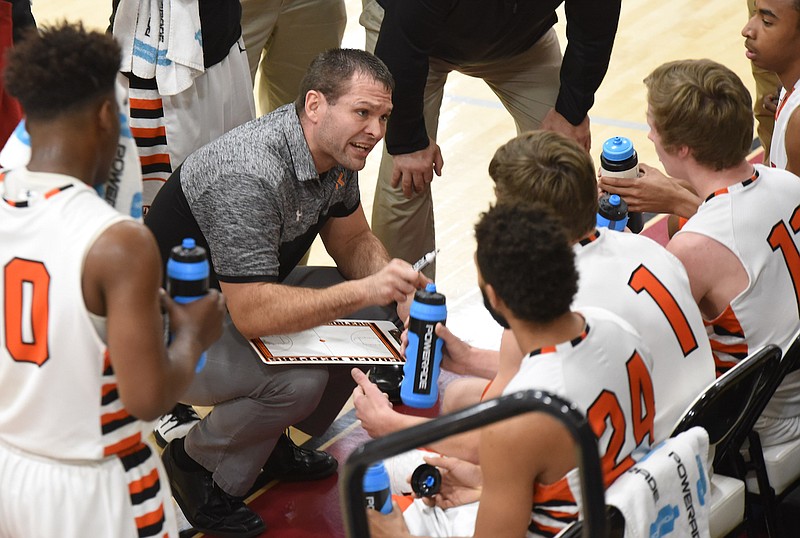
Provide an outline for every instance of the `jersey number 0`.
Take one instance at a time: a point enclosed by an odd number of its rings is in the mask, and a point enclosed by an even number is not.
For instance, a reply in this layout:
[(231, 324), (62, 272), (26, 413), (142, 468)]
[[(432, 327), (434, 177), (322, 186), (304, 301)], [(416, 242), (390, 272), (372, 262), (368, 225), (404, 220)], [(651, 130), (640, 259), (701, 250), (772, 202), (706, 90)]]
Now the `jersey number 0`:
[(4, 268), (4, 306), (3, 310), (5, 346), (12, 358), (20, 362), (30, 362), (41, 366), (49, 358), (48, 341), (49, 295), (50, 275), (42, 262), (18, 258), (14, 258)]

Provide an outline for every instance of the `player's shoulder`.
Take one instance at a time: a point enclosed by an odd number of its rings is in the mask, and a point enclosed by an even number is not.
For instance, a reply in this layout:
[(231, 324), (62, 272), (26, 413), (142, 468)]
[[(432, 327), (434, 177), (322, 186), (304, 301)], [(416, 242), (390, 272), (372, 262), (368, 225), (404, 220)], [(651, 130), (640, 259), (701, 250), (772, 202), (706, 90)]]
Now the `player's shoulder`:
[[(641, 265), (646, 265), (651, 271), (666, 272), (681, 272), (682, 268), (678, 259), (659, 243), (648, 237), (639, 234), (605, 231), (602, 235), (602, 241), (596, 255), (586, 257), (589, 263), (604, 259), (622, 266), (630, 266), (630, 271)], [(578, 264), (582, 261), (579, 255)]]
[(617, 314), (605, 308), (598, 306), (580, 306), (577, 310), (584, 318), (592, 331), (596, 327), (599, 333), (604, 335), (616, 333), (621, 333), (638, 338), (640, 333), (627, 321)]
[(128, 267), (134, 267), (143, 262), (149, 264), (158, 260), (160, 256), (155, 239), (151, 231), (144, 225), (131, 219), (122, 219), (112, 224), (101, 233), (97, 237), (89, 252), (89, 258), (100, 259), (104, 264), (121, 268)]

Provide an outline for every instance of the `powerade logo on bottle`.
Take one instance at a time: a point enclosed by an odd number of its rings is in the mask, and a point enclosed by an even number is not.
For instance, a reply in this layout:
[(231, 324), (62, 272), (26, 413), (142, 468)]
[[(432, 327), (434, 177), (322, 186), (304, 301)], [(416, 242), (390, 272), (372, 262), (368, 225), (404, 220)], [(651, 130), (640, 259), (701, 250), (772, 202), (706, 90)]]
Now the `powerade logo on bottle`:
[(379, 511), (384, 514), (389, 514), (392, 510), (390, 479), (386, 469), (382, 461), (379, 461), (369, 467), (366, 471), (363, 480), (363, 498), (365, 508)]
[(365, 494), (365, 506), (367, 509), (378, 510), (380, 511), (384, 505), (386, 505), (389, 498), (389, 490), (381, 490)]
[(426, 322), (421, 320), (411, 319), (409, 323), (409, 330), (419, 334), (423, 335), (421, 344), (418, 349), (417, 360), (418, 365), (415, 371), (414, 388), (414, 392), (420, 394), (430, 394), (431, 386), (429, 381), (431, 376), (431, 361), (433, 357), (433, 351), (435, 323)]
[(417, 290), (411, 305), (409, 314), (408, 344), (405, 350), (406, 362), (403, 368), (404, 374), (400, 389), (401, 400), (406, 405), (417, 408), (429, 408), (434, 406), (438, 400), (438, 378), (441, 360), (443, 342), (435, 334), (436, 323), (445, 323), (447, 314), (444, 295), (438, 293), (434, 284), (429, 282), (425, 290)]

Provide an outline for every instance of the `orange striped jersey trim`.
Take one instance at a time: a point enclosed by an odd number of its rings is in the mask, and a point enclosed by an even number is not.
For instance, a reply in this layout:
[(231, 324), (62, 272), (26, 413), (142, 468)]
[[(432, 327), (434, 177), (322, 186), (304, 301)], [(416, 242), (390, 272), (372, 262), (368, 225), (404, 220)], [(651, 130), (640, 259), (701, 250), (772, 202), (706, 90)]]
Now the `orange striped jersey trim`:
[(161, 98), (154, 99), (150, 99), (130, 98), (129, 101), (130, 108), (134, 109), (132, 108), (147, 110), (155, 110), (163, 108), (163, 103)]
[(777, 121), (779, 116), (785, 105), (796, 88), (794, 87), (786, 93), (780, 103), (776, 110), (774, 118), (776, 122)]
[(580, 240), (579, 243), (581, 246), (585, 246), (591, 243), (599, 238), (600, 234), (598, 230), (596, 230), (590, 235)]
[(164, 126), (160, 126), (155, 128), (135, 127), (131, 127), (131, 132), (135, 138), (145, 138), (166, 137), (166, 130)]
[[(73, 184), (68, 184), (63, 186), (51, 189), (44, 193), (44, 198), (48, 199), (74, 186)], [(24, 208), (29, 206), (29, 200), (19, 201), (15, 201), (7, 199), (4, 196), (3, 199), (9, 206), (20, 208)], [(3, 174), (2, 179), (5, 179), (5, 174)]]
[(413, 503), (416, 497), (412, 495), (398, 495), (392, 494), (392, 499), (397, 505), (401, 512), (405, 512)]
[[(709, 201), (716, 196), (720, 196), (729, 192), (729, 187), (725, 187), (717, 190), (712, 193), (706, 198), (704, 202), (708, 202)], [(740, 184), (743, 188), (751, 184), (758, 179), (759, 176), (758, 171), (754, 171), (752, 176), (746, 180), (741, 182)]]
[(578, 516), (577, 502), (569, 486), (567, 477), (564, 477), (552, 484), (544, 484), (536, 483), (534, 489), (532, 515), (528, 531), (546, 537), (552, 537), (562, 531), (564, 527), (576, 520)]
[(116, 379), (107, 348), (103, 356), (102, 374), (102, 383), (100, 391), (100, 405), (99, 426), (102, 437), (104, 457), (123, 454), (141, 444), (142, 434), (141, 425), (137, 419), (131, 415), (124, 406), (120, 398)]
[[(569, 344), (573, 347), (575, 347), (581, 343), (587, 336), (591, 327), (587, 324), (584, 329), (582, 333), (570, 341)], [(533, 350), (527, 356), (533, 356), (541, 354), (553, 353), (557, 350), (557, 346), (545, 346), (545, 347)]]
[(170, 158), (168, 154), (162, 154), (146, 155), (140, 155), (139, 159), (141, 164), (144, 165), (160, 163), (161, 164), (170, 164)]
[(491, 387), (493, 383), (493, 380), (490, 380), (482, 392), (480, 397), (480, 401), (482, 401), (485, 399), (486, 395)]
[(140, 442), (130, 450), (123, 455), (118, 456), (119, 460), (123, 467), (128, 481), (128, 489), (131, 501), (133, 516), (139, 538), (143, 538), (159, 536), (167, 536), (164, 503), (168, 500), (161, 488), (161, 478), (157, 464), (157, 456), (148, 445)]
[(154, 468), (149, 474), (139, 479), (129, 483), (129, 493), (132, 495), (141, 493), (147, 489), (151, 488), (159, 482), (159, 476), (158, 469)]
[(717, 378), (741, 360), (748, 356), (749, 351), (744, 330), (729, 304), (724, 311), (716, 319), (708, 321), (704, 320), (704, 324), (710, 329), (709, 338), (714, 359)]

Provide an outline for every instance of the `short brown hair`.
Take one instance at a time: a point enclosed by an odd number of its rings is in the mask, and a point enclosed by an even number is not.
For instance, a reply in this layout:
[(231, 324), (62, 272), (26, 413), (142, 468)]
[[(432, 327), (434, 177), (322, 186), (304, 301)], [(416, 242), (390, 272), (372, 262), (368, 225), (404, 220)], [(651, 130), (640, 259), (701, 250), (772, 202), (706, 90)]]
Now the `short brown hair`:
[(547, 131), (530, 131), (522, 134), (512, 139), (497, 150), (489, 165), (489, 174), (495, 182), (498, 203), (517, 202), (540, 202), (549, 206), (562, 221), (569, 239), (574, 242), (583, 237), (595, 227), (598, 208), (598, 195), (595, 169), (590, 155), (572, 139), (558, 133)]
[(381, 60), (369, 52), (357, 49), (344, 49), (338, 48), (325, 51), (316, 56), (309, 66), (301, 82), (298, 95), (294, 104), (298, 115), (304, 114), (305, 99), (308, 92), (314, 90), (321, 92), (330, 104), (335, 104), (337, 100), (349, 90), (351, 80), (355, 74), (364, 75), (381, 84), (390, 92), (394, 90), (395, 83), (392, 74)]
[(753, 119), (750, 93), (737, 75), (727, 67), (708, 59), (670, 61), (657, 68), (643, 80), (648, 90), (647, 99), (652, 122), (666, 151), (673, 152), (682, 146), (687, 146), (698, 163), (715, 170), (721, 170), (738, 165), (749, 153), (753, 138)]

